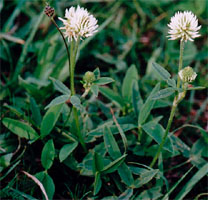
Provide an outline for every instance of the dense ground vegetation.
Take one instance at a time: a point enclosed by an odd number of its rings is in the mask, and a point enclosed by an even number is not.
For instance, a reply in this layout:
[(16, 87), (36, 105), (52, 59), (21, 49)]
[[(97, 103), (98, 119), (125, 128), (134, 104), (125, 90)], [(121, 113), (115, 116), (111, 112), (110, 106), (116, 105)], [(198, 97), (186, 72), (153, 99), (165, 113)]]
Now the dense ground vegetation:
[[(99, 26), (98, 32), (92, 36), (81, 41), (78, 52), (75, 74), (75, 80), (76, 98), (66, 99), (70, 92), (69, 70), (67, 53), (61, 36), (51, 21), (44, 13), (45, 1), (11, 0), (0, 1), (1, 24), (0, 39), (1, 89), (0, 93), (1, 107), (0, 160), (0, 199), (59, 199), (155, 199), (207, 199), (207, 172), (208, 116), (207, 111), (208, 107), (207, 90), (190, 90), (183, 101), (179, 104), (166, 142), (163, 151), (153, 168), (149, 166), (156, 152), (167, 124), (173, 100), (173, 95), (156, 100), (151, 97), (160, 89), (167, 87), (167, 83), (162, 80), (151, 63), (158, 63), (168, 71), (173, 79), (177, 79), (179, 52), (179, 40), (170, 41), (167, 37), (168, 25), (171, 17), (178, 11), (189, 10), (196, 15), (202, 28), (200, 30), (201, 37), (197, 38), (192, 42), (188, 41), (185, 45), (183, 67), (192, 66), (197, 73), (197, 77), (190, 87), (199, 86), (208, 87), (208, 80), (208, 40), (207, 36), (208, 14), (208, 1), (204, 0), (156, 0), (120, 0), (116, 1), (98, 0), (58, 0), (48, 1), (55, 10), (55, 20), (60, 27), (62, 23), (56, 16), (64, 17), (65, 8), (79, 5), (85, 8), (97, 18)], [(93, 71), (98, 87), (94, 87), (85, 97), (81, 97), (85, 90), (83, 86), (83, 77), (86, 71)], [(76, 121), (72, 109), (74, 105), (78, 110), (80, 131), (84, 139), (84, 145), (80, 145), (80, 139), (77, 135)], [(58, 103), (54, 106), (49, 105), (54, 98), (58, 97), (62, 93), (65, 99), (66, 103)]]

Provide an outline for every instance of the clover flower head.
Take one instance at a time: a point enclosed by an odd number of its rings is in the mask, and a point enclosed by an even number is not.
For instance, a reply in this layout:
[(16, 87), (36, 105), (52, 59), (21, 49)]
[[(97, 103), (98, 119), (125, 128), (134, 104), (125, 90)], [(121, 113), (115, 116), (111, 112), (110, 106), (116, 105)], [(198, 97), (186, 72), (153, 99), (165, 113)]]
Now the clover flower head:
[(81, 39), (92, 36), (93, 34), (97, 32), (97, 29), (98, 27), (96, 18), (92, 15), (85, 9), (78, 6), (77, 8), (73, 7), (70, 8), (65, 10), (65, 19), (59, 17), (59, 18), (63, 23), (64, 25), (65, 26), (60, 28), (65, 30), (64, 36), (67, 37), (69, 42), (73, 40), (73, 39), (77, 41), (78, 37), (82, 38)]
[(169, 40), (173, 40), (180, 39), (183, 41), (187, 42), (187, 40), (193, 41), (193, 39), (200, 36), (200, 35), (198, 32), (201, 27), (202, 26), (198, 26), (198, 20), (196, 16), (190, 11), (186, 11), (182, 12), (178, 12), (172, 17), (170, 22), (168, 25), (169, 29), (170, 28), (168, 32), (169, 33), (168, 38), (169, 36)]
[(183, 69), (179, 71), (179, 76), (181, 80), (185, 83), (189, 83), (195, 80), (195, 79), (197, 75), (195, 71), (194, 73), (194, 70), (189, 66), (187, 67), (186, 67)]

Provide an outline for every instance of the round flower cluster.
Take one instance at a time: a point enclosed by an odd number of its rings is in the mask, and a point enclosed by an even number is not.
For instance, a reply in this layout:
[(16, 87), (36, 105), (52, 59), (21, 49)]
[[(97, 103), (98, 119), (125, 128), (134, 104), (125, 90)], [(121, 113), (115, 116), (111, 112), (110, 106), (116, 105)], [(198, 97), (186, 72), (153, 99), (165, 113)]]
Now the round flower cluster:
[(91, 36), (95, 33), (97, 32), (98, 24), (97, 26), (97, 21), (93, 15), (89, 14), (87, 10), (78, 6), (77, 8), (73, 7), (70, 8), (65, 10), (65, 19), (59, 17), (59, 18), (63, 23), (64, 25), (65, 26), (60, 28), (65, 30), (64, 36), (67, 37), (69, 42), (73, 39), (77, 41), (78, 37), (80, 37), (80, 39), (85, 38)]
[(189, 65), (188, 67), (186, 67), (183, 69), (179, 71), (179, 76), (182, 81), (186, 83), (188, 83), (194, 81), (197, 75), (194, 71)]
[(201, 27), (202, 26), (198, 26), (198, 20), (196, 16), (190, 11), (186, 11), (182, 12), (178, 12), (172, 17), (170, 22), (167, 26), (171, 29), (167, 32), (171, 35), (167, 36), (171, 39), (169, 40), (174, 40), (179, 38), (183, 41), (187, 42), (187, 40), (193, 41), (193, 39), (200, 36), (200, 35), (198, 32)]
[(83, 81), (84, 85), (83, 84), (84, 88), (90, 88), (93, 83), (96, 79), (94, 73), (90, 71), (87, 71), (84, 76), (83, 79), (84, 83)]

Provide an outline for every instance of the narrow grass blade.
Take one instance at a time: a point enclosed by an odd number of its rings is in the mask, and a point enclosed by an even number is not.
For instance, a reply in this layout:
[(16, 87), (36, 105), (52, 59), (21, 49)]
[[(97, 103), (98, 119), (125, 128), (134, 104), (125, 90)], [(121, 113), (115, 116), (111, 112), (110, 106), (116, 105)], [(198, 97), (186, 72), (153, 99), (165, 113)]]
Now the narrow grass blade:
[(201, 180), (208, 172), (208, 163), (206, 163), (202, 168), (198, 170), (196, 174), (190, 179), (182, 189), (178, 195), (177, 195), (175, 199), (180, 200), (184, 199), (185, 196), (191, 191), (195, 184)]
[(174, 191), (174, 190), (181, 182), (189, 173), (193, 168), (192, 166), (180, 179), (168, 192), (163, 198), (162, 200), (168, 200), (169, 195)]

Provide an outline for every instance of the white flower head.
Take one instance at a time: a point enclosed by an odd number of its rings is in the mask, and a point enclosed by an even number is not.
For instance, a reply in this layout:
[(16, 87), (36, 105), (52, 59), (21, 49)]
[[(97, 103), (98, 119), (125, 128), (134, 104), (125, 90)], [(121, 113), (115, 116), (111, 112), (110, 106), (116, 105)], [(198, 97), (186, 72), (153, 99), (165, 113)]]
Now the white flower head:
[(183, 68), (185, 69), (180, 70), (178, 74), (179, 74), (180, 79), (184, 82), (189, 83), (195, 80), (195, 79), (197, 75), (195, 71), (194, 73), (194, 70), (189, 66), (187, 67)]
[(193, 41), (193, 39), (200, 36), (200, 35), (198, 32), (201, 27), (202, 26), (198, 26), (198, 20), (196, 16), (190, 11), (186, 11), (182, 12), (178, 12), (172, 17), (170, 22), (168, 25), (169, 29), (170, 28), (168, 32), (169, 34), (169, 36), (168, 36), (170, 40), (175, 40), (179, 38), (183, 41), (187, 42), (187, 40)]
[(63, 22), (64, 26), (59, 29), (64, 29), (65, 31), (64, 33), (65, 37), (69, 37), (68, 38), (69, 43), (73, 39), (77, 41), (78, 37), (83, 38), (89, 37), (93, 35), (97, 30), (98, 27), (96, 18), (93, 15), (89, 14), (87, 10), (78, 6), (77, 8), (73, 7), (70, 8), (65, 10), (65, 19), (59, 17), (59, 19)]

